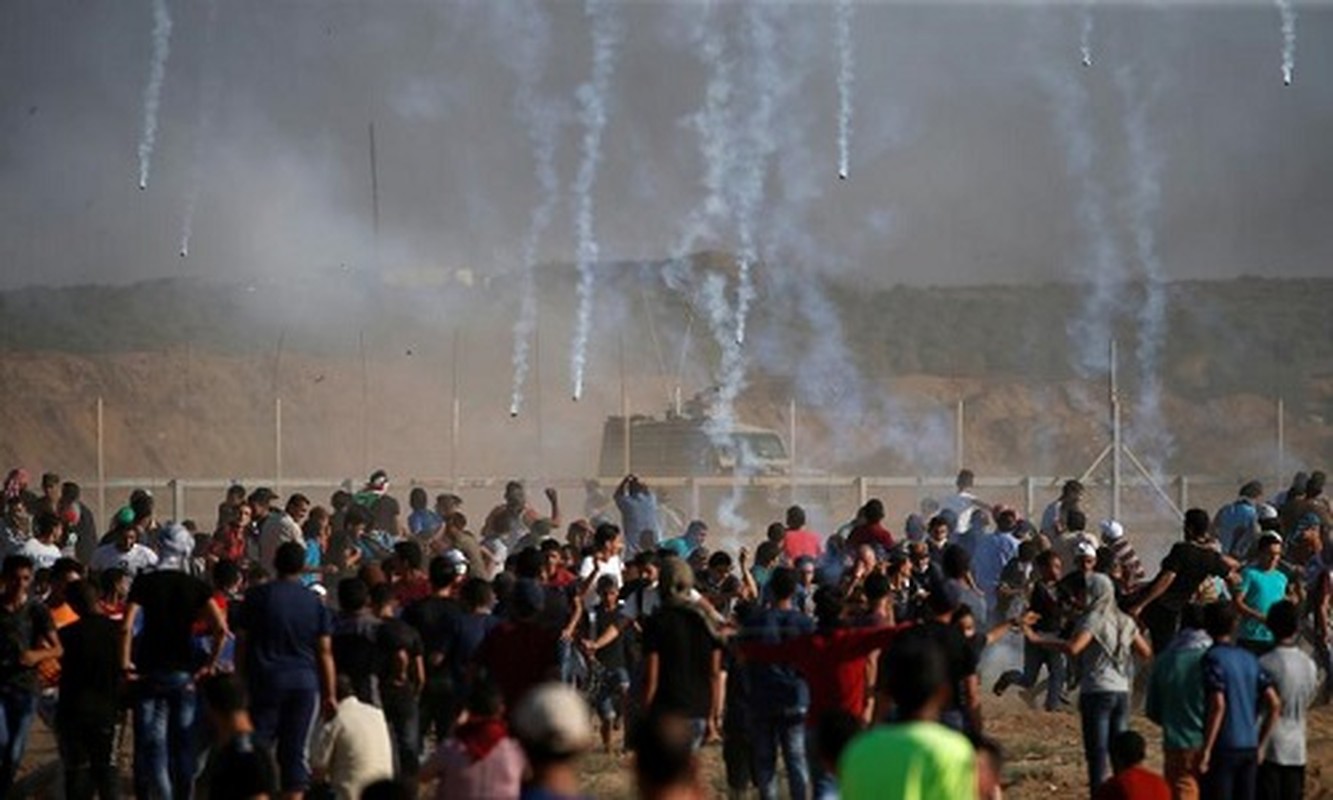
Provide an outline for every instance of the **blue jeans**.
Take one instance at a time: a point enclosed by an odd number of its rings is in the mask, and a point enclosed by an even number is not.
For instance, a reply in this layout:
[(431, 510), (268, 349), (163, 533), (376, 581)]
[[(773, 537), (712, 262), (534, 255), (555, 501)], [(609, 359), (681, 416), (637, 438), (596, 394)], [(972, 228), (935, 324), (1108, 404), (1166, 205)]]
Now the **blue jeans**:
[(188, 800), (192, 795), (195, 761), (196, 688), (188, 672), (165, 672), (141, 675), (134, 701), (134, 750), (133, 777), (136, 797), (166, 800)]
[(780, 748), (787, 775), (789, 793), (792, 798), (806, 798), (810, 775), (806, 744), (806, 733), (803, 710), (792, 714), (756, 718), (750, 729), (754, 776), (762, 800), (774, 800), (778, 797), (777, 756)]
[(36, 714), (38, 703), (38, 693), (21, 687), (5, 686), (0, 688), (0, 797), (8, 796), (17, 768), (22, 760), (31, 726)]
[(1108, 775), (1109, 744), (1112, 737), (1128, 728), (1129, 704), (1129, 692), (1084, 692), (1078, 697), (1085, 759), (1087, 764), (1090, 795), (1094, 793)]

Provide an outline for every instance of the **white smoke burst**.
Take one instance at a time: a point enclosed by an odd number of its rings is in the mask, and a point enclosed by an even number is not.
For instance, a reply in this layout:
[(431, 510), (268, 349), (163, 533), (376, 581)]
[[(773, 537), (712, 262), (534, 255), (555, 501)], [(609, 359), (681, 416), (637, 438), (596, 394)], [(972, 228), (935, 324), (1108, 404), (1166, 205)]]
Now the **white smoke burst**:
[(838, 143), (839, 159), (838, 174), (840, 179), (846, 179), (849, 175), (851, 130), (853, 111), (854, 57), (854, 45), (852, 31), (854, 8), (851, 0), (837, 0), (835, 7), (835, 34), (839, 63), (837, 84), (839, 104), (838, 131)]
[(571, 360), (574, 400), (579, 400), (583, 395), (588, 344), (590, 339), (595, 282), (595, 267), (600, 253), (594, 227), (593, 191), (601, 158), (601, 142), (607, 120), (606, 104), (609, 86), (613, 76), (618, 45), (622, 34), (622, 27), (613, 2), (609, 0), (586, 0), (585, 15), (592, 21), (593, 67), (590, 80), (578, 88), (579, 116), (584, 128), (581, 161), (573, 186), (576, 205), (576, 224), (578, 283), (577, 288), (578, 304)]
[(152, 156), (156, 141), (161, 91), (164, 82), (172, 29), (172, 21), (166, 0), (153, 0), (154, 24), (152, 35), (153, 45), (148, 82), (144, 94), (144, 111), (143, 128), (138, 148), (139, 162), (139, 189), (147, 189)]
[(1291, 85), (1293, 81), (1295, 64), (1296, 48), (1296, 12), (1292, 0), (1275, 0), (1281, 19), (1281, 29), (1283, 38), (1282, 61), (1281, 65), (1284, 85)]

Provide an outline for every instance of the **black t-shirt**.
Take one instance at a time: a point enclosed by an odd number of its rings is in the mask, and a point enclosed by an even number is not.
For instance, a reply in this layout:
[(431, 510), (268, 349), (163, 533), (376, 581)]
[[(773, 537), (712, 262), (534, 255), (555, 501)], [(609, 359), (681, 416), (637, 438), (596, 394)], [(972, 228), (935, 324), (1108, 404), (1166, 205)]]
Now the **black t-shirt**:
[(58, 718), (76, 723), (110, 721), (117, 715), (120, 676), (120, 624), (101, 615), (90, 615), (82, 618), (60, 629), (59, 634), (63, 650), (59, 688)]
[[(971, 676), (978, 673), (978, 655), (960, 628), (955, 625), (942, 623), (936, 620), (928, 620), (904, 631), (894, 643), (923, 639), (934, 642), (944, 657), (953, 693), (948, 709), (961, 709), (963, 696), (962, 685)], [(893, 646), (881, 657), (878, 682), (881, 690), (888, 693), (887, 679), (894, 667)]]
[[(403, 678), (411, 685), (415, 683), (416, 673), (410, 666), (416, 658), (423, 655), (422, 637), (410, 624), (397, 619), (384, 619), (379, 626), (375, 643), (377, 654), (377, 672), (382, 690), (404, 687)], [(405, 673), (400, 667), (399, 652), (405, 652), (407, 664)]]
[(335, 621), (331, 638), (332, 651), (337, 672), (348, 676), (357, 698), (366, 703), (375, 703), (374, 681), (377, 653), (376, 641), (381, 621), (368, 613), (342, 616)]
[(165, 570), (142, 574), (134, 580), (128, 599), (129, 603), (140, 606), (143, 626), (136, 642), (135, 664), (139, 672), (192, 672), (198, 665), (193, 644), (192, 627), (211, 598), (211, 590), (203, 581), (179, 571)]
[(208, 781), (210, 800), (248, 800), (263, 795), (274, 797), (277, 793), (276, 770), (270, 757), (264, 750), (256, 745), (249, 734), (242, 734), (215, 749), (209, 769), (210, 775)]
[(441, 670), (447, 666), (447, 660), (454, 657), (449, 651), (458, 631), (464, 612), (460, 604), (455, 599), (430, 596), (410, 605), (402, 614), (402, 620), (410, 625), (420, 634), (425, 656), (427, 671), (432, 672)]
[(1205, 579), (1212, 576), (1224, 577), (1231, 572), (1221, 554), (1209, 548), (1187, 542), (1177, 542), (1161, 563), (1161, 570), (1175, 573), (1175, 579), (1157, 601), (1162, 607), (1174, 613), (1179, 613), (1189, 602)]
[(1029, 611), (1039, 615), (1039, 619), (1033, 626), (1034, 630), (1043, 633), (1057, 633), (1062, 630), (1065, 616), (1065, 609), (1062, 597), (1057, 586), (1053, 586), (1038, 580), (1032, 587), (1029, 602)]
[(38, 688), (38, 680), (35, 667), (25, 667), (20, 664), (21, 653), (36, 648), (55, 629), (49, 610), (43, 604), (30, 600), (26, 604), (13, 611), (0, 608), (0, 686), (17, 688), (35, 692)]
[(712, 653), (721, 646), (699, 612), (675, 606), (662, 608), (644, 621), (643, 647), (645, 655), (657, 654), (659, 658), (657, 688), (654, 704), (658, 709), (679, 712), (691, 718), (707, 717), (711, 704)]
[[(596, 652), (596, 659), (601, 666), (607, 669), (627, 669), (627, 664), (625, 642), (625, 634), (623, 630), (616, 638)], [(608, 611), (599, 605), (589, 615), (589, 639), (596, 640), (601, 637), (608, 629), (616, 626), (620, 618), (616, 610)]]

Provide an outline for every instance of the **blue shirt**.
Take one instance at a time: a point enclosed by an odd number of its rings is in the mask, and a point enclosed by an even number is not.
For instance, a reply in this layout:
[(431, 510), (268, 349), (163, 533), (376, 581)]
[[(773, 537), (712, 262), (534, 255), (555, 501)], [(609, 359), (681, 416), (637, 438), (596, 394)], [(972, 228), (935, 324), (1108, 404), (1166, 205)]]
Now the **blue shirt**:
[(637, 550), (642, 532), (646, 530), (653, 530), (653, 542), (661, 542), (661, 532), (658, 515), (658, 506), (656, 497), (652, 492), (634, 493), (627, 492), (614, 499), (622, 518), (622, 529), (628, 547)]
[(974, 555), (972, 568), (977, 584), (987, 596), (988, 603), (995, 600), (995, 589), (999, 582), (1000, 576), (1008, 562), (1017, 556), (1019, 541), (1011, 533), (997, 532), (983, 536), (978, 544)]
[[(809, 706), (809, 691), (806, 682), (796, 670), (788, 666), (755, 663), (747, 665), (750, 679), (750, 707), (761, 714), (782, 715), (803, 715)], [(741, 636), (743, 641), (773, 644), (814, 632), (814, 623), (810, 618), (793, 609), (762, 609), (745, 618)]]
[(414, 535), (423, 535), (433, 532), (443, 524), (443, 520), (438, 513), (430, 509), (421, 509), (412, 511), (407, 520), (408, 530)]
[[(1286, 575), (1278, 569), (1266, 571), (1253, 566), (1247, 566), (1242, 570), (1239, 594), (1246, 606), (1266, 616), (1270, 608), (1285, 597), (1288, 581)], [(1274, 638), (1272, 633), (1263, 622), (1246, 616), (1240, 623), (1238, 639), (1262, 642), (1272, 642)]]
[[(313, 538), (306, 540), (305, 546), (306, 550), (305, 567), (309, 569), (321, 567), (323, 554), (318, 541)], [(320, 575), (316, 573), (303, 573), (301, 577), (301, 581), (304, 586), (309, 587), (313, 585), (319, 581)]]
[(246, 636), (247, 673), (253, 690), (318, 690), (317, 656), (319, 639), (332, 634), (332, 616), (319, 597), (296, 581), (278, 579), (249, 590), (237, 616), (237, 626)]
[(1218, 513), (1216, 519), (1216, 534), (1224, 554), (1231, 554), (1238, 543), (1251, 539), (1250, 534), (1258, 528), (1257, 510), (1251, 501), (1241, 498), (1223, 507)]
[(1257, 657), (1245, 649), (1229, 644), (1214, 644), (1203, 657), (1203, 675), (1206, 692), (1222, 692), (1226, 705), (1222, 726), (1215, 746), (1220, 749), (1240, 750), (1257, 748), (1259, 732), (1258, 715), (1258, 697), (1273, 684), (1271, 677), (1260, 665)]

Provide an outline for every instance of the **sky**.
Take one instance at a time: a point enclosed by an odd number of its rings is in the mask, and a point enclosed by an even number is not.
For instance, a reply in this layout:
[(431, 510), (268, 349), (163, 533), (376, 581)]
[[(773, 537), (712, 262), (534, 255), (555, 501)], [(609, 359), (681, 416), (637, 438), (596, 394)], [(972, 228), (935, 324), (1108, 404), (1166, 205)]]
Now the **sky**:
[[(851, 4), (850, 179), (838, 181), (839, 64), (834, 2), (593, 2), (518, 0), (115, 0), (11, 0), (0, 5), (0, 287), (129, 282), (179, 274), (225, 280), (318, 275), (343, 265), (389, 273), (473, 272), (505, 275), (524, 268), (526, 240), (541, 263), (577, 260), (581, 208), (599, 260), (658, 260), (695, 248), (739, 249), (750, 239), (758, 257), (793, 272), (832, 272), (876, 285), (956, 285), (1073, 280), (1333, 275), (1333, 5), (1298, 3), (1294, 85), (1281, 83), (1281, 22), (1273, 4)], [(157, 3), (164, 3), (172, 22), (147, 190), (137, 189)], [(609, 31), (604, 93), (590, 99), (596, 21)], [(373, 226), (368, 127), (375, 126), (380, 228)], [(606, 115), (599, 142), (589, 159), (587, 110), (594, 98)], [(536, 156), (542, 141), (551, 147), (555, 192), (543, 187)], [(1080, 65), (1079, 44), (1090, 6), (1092, 66)], [(532, 235), (531, 219), (546, 199), (550, 225)], [(192, 216), (188, 258), (180, 257), (187, 216)]]

